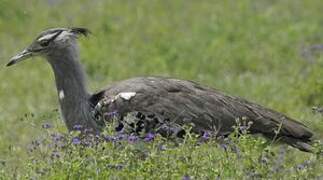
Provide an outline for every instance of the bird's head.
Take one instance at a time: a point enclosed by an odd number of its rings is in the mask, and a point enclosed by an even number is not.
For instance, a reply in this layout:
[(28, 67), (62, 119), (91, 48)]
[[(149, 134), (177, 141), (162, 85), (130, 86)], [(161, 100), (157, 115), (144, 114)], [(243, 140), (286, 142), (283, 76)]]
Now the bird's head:
[(10, 66), (17, 63), (21, 61), (29, 58), (33, 56), (49, 56), (58, 52), (62, 49), (75, 45), (77, 37), (81, 35), (87, 36), (90, 33), (88, 29), (84, 28), (54, 28), (43, 31), (40, 34), (29, 46), (19, 53), (10, 59), (9, 64), (8, 62), (7, 66)]

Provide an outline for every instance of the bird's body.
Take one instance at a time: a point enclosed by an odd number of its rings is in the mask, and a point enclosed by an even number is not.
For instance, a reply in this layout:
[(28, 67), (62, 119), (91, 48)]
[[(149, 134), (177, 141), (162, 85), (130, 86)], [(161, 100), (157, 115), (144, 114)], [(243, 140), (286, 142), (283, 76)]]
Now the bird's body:
[(233, 132), (238, 118), (252, 123), (249, 129), (250, 133), (254, 134), (259, 133), (268, 138), (276, 137), (282, 141), (299, 149), (305, 151), (310, 151), (310, 144), (313, 133), (304, 125), (288, 117), (283, 114), (248, 101), (241, 98), (227, 95), (217, 90), (203, 86), (191, 81), (160, 77), (142, 77), (134, 78), (115, 83), (104, 89), (94, 94), (90, 94), (86, 89), (84, 78), (85, 74), (80, 64), (78, 56), (78, 49), (75, 41), (78, 34), (86, 34), (87, 30), (80, 28), (61, 28), (47, 30), (40, 35), (31, 46), (21, 53), (14, 57), (8, 65), (12, 65), (21, 59), (22, 55), (27, 54), (29, 57), (33, 53), (32, 48), (41, 46), (44, 40), (48, 41), (53, 44), (49, 51), (50, 45), (43, 46), (44, 55), (53, 68), (62, 115), (69, 130), (73, 130), (74, 125), (81, 125), (87, 128), (100, 131), (104, 121), (108, 121), (112, 118), (110, 114), (118, 114), (113, 117), (118, 119), (120, 124), (119, 130), (125, 127), (130, 122), (124, 122), (127, 115), (135, 113), (138, 120), (135, 124), (129, 124), (135, 129), (134, 132), (138, 130), (154, 131), (163, 135), (169, 134), (168, 129), (176, 129), (171, 132), (177, 134), (181, 132), (181, 126), (187, 124), (192, 124), (192, 130), (197, 133), (201, 133), (207, 131), (212, 132), (219, 136), (225, 136)]
[[(193, 125), (193, 131), (200, 134), (206, 131), (215, 133), (219, 136), (226, 136), (233, 132), (234, 128), (237, 124), (237, 119), (244, 120), (247, 122), (252, 122), (249, 131), (254, 134), (261, 134), (268, 138), (272, 138), (276, 135), (275, 131), (280, 131), (277, 137), (287, 142), (293, 142), (293, 145), (302, 148), (303, 143), (297, 144), (298, 141), (305, 142), (309, 142), (312, 134), (304, 125), (288, 117), (283, 114), (261, 106), (241, 98), (227, 95), (217, 90), (208, 87), (202, 86), (194, 82), (170, 78), (158, 77), (138, 77), (118, 82), (91, 96), (91, 103), (96, 104), (101, 101), (105, 101), (102, 115), (105, 113), (110, 114), (117, 111), (120, 119), (132, 112), (138, 112), (142, 114), (144, 118), (148, 116), (157, 117), (159, 122), (153, 122), (143, 119), (145, 126), (157, 128), (164, 125), (164, 123), (168, 123), (170, 128), (180, 128), (182, 125), (190, 123)], [(123, 93), (132, 93), (129, 98), (122, 97)], [(181, 129), (175, 130), (175, 133), (179, 133)], [(149, 129), (144, 131), (151, 131)]]

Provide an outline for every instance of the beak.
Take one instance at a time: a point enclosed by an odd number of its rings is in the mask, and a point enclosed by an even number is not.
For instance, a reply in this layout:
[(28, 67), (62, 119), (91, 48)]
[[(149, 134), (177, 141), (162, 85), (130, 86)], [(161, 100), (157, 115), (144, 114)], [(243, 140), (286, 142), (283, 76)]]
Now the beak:
[(24, 50), (13, 57), (11, 58), (9, 62), (6, 66), (10, 66), (15, 64), (26, 59), (27, 59), (33, 55), (31, 51), (27, 49)]

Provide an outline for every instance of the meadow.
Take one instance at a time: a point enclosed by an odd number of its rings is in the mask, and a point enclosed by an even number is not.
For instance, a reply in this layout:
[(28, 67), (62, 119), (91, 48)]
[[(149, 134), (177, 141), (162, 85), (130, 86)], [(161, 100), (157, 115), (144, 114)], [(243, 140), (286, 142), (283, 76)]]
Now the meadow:
[[(147, 137), (142, 140), (132, 137), (119, 137), (108, 127), (103, 137), (92, 137), (84, 141), (78, 138), (78, 132), (68, 133), (59, 115), (57, 95), (52, 72), (48, 64), (42, 58), (34, 58), (9, 68), (4, 67), (11, 57), (28, 45), (39, 32), (50, 27), (87, 27), (93, 33), (88, 37), (80, 39), (81, 59), (88, 74), (88, 85), (93, 92), (115, 81), (137, 76), (159, 75), (191, 80), (223, 91), (229, 94), (242, 97), (284, 113), (302, 122), (315, 132), (318, 140), (323, 139), (323, 114), (313, 112), (313, 107), (323, 107), (323, 37), (322, 33), (323, 23), (322, 9), (323, 4), (322, 0), (261, 0), (257, 1), (245, 0), (200, 0), (72, 0), (68, 1), (58, 0), (0, 0), (0, 179), (217, 179), (257, 179), (261, 178), (282, 179), (323, 179), (323, 160), (319, 153), (305, 153), (284, 145), (276, 145), (261, 138), (243, 134), (238, 139), (233, 134), (230, 142), (218, 143), (219, 140), (206, 137), (202, 140), (188, 133), (182, 142), (168, 141), (159, 136)], [(316, 148), (317, 152), (322, 151), (322, 142), (317, 141)]]

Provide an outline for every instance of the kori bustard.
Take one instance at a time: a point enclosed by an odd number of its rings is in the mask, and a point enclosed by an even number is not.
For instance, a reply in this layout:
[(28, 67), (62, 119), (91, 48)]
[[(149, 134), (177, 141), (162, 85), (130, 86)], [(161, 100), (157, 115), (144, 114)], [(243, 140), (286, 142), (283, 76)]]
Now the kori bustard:
[[(228, 95), (216, 90), (191, 81), (160, 77), (137, 77), (115, 83), (102, 90), (92, 94), (87, 90), (85, 80), (85, 73), (80, 62), (77, 40), (81, 35), (88, 35), (89, 31), (84, 28), (54, 28), (43, 31), (26, 49), (10, 59), (7, 67), (34, 56), (42, 56), (49, 62), (54, 72), (60, 107), (63, 118), (68, 129), (72, 130), (76, 124), (96, 132), (100, 131), (106, 122), (113, 118), (117, 118), (119, 122), (118, 131), (126, 127), (133, 127), (133, 132), (138, 133), (142, 131), (159, 133), (165, 136), (171, 135), (180, 136), (183, 131), (182, 126), (188, 123), (192, 124), (192, 132), (201, 133), (206, 131), (213, 132), (218, 136), (225, 136), (231, 133), (239, 118), (252, 123), (249, 129), (250, 133), (254, 134), (259, 133), (268, 138), (277, 138), (282, 142), (286, 143), (303, 151), (310, 151), (310, 145), (313, 134), (306, 126), (283, 114), (244, 99)], [(128, 122), (124, 118), (130, 114), (136, 117), (134, 121)]]

